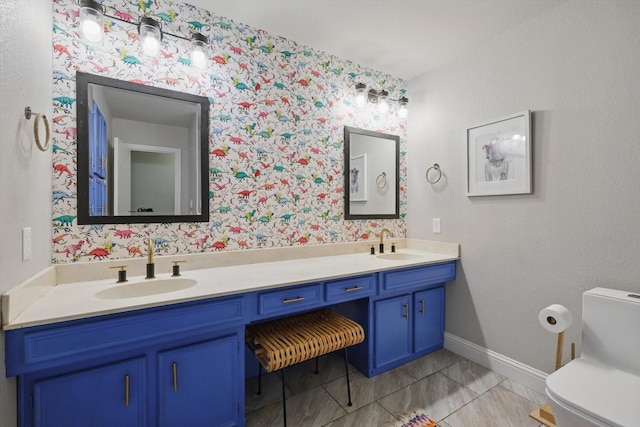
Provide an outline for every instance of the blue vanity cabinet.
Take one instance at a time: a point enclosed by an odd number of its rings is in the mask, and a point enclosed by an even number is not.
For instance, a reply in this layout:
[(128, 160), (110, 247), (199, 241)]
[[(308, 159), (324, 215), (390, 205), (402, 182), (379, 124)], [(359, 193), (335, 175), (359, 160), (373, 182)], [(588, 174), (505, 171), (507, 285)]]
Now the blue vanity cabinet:
[(19, 426), (81, 426), (85, 427), (206, 425), (225, 426), (244, 426), (244, 373), (244, 326), (247, 321), (243, 295), (176, 304), (72, 321), (6, 331), (7, 352), (6, 357), (7, 377), (18, 376)]
[(240, 382), (238, 377), (240, 362), (238, 351), (242, 344), (237, 334), (161, 352), (158, 357), (158, 371), (159, 415), (158, 426), (237, 426), (242, 424), (239, 415), (243, 418), (245, 414), (239, 414), (239, 408), (245, 406), (239, 401), (245, 397), (240, 395)]
[(56, 426), (75, 427), (98, 426), (115, 426), (130, 427), (138, 426), (142, 427), (146, 425), (146, 412), (145, 363), (143, 358), (131, 360), (65, 375), (39, 380), (34, 383), (32, 404), (33, 423), (28, 423), (37, 427)]
[(443, 347), (444, 341), (444, 326), (445, 282), (455, 278), (455, 261), (442, 263), (381, 272), (379, 278), (379, 290), (377, 299), (373, 301), (374, 340), (372, 361), (370, 365), (369, 376), (374, 376)]

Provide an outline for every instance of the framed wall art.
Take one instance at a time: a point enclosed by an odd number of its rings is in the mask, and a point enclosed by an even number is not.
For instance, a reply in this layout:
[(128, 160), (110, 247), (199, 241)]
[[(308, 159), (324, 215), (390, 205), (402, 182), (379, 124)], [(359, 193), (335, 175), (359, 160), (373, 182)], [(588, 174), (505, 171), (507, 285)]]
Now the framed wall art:
[(532, 166), (531, 145), (530, 112), (528, 110), (475, 126), (467, 129), (467, 196), (475, 196), (526, 194), (532, 192)]

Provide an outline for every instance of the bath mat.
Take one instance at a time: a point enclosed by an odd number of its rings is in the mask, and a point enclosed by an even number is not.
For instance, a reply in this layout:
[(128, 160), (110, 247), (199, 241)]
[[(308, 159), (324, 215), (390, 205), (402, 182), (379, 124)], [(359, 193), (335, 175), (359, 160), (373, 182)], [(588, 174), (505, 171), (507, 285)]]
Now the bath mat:
[(438, 427), (437, 423), (428, 417), (425, 413), (414, 412), (404, 416), (401, 420), (393, 424), (392, 423), (392, 427)]

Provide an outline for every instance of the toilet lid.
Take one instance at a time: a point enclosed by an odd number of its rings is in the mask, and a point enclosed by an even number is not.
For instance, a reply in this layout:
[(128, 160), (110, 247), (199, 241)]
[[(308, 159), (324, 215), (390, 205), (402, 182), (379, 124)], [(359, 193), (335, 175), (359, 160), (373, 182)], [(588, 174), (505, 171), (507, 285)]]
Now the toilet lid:
[(585, 413), (607, 425), (618, 427), (627, 427), (637, 425), (639, 421), (638, 408), (640, 404), (640, 377), (615, 369), (587, 359), (580, 358), (572, 361), (557, 371), (547, 377), (546, 383), (548, 394), (578, 412)]

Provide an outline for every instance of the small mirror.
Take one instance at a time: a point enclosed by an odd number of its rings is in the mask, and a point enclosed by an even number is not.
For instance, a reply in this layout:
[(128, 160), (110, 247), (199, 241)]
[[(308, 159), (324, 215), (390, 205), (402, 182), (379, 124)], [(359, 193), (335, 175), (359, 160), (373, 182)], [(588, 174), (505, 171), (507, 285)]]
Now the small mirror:
[(77, 89), (78, 156), (78, 224), (205, 222), (209, 220), (208, 197), (208, 137), (209, 101), (204, 97), (78, 72), (76, 77)]
[(344, 130), (345, 152), (345, 219), (390, 219), (399, 218), (399, 136), (387, 134), (345, 126)]

